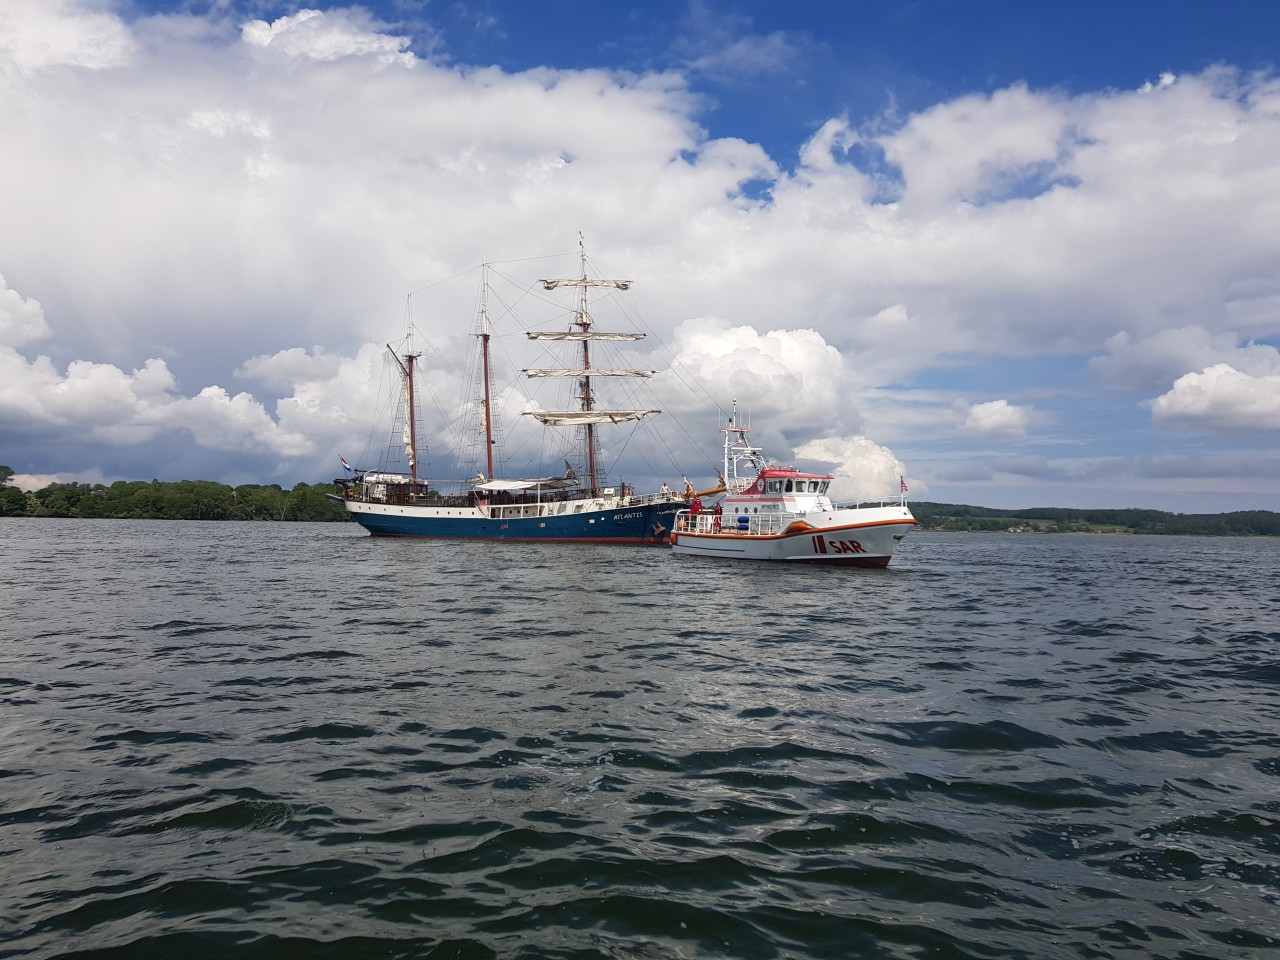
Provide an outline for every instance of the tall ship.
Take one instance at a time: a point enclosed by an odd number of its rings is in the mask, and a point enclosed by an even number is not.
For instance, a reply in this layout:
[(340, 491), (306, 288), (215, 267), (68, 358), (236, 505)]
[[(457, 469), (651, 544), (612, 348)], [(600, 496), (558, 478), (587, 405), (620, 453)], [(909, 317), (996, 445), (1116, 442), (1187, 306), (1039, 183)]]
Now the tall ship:
[(733, 413), (723, 431), (723, 475), (726, 489), (723, 499), (705, 508), (698, 497), (678, 513), (671, 539), (673, 553), (694, 556), (850, 567), (887, 567), (898, 544), (917, 523), (907, 504), (905, 479), (899, 478), (899, 495), (837, 504), (828, 495), (834, 476), (808, 472), (766, 461), (760, 448), (752, 445), (748, 438), (749, 428), (739, 425), (735, 400)]
[(605, 405), (597, 382), (605, 378), (651, 378), (655, 371), (599, 365), (598, 352), (603, 345), (641, 341), (645, 333), (598, 330), (591, 311), (591, 295), (628, 291), (632, 281), (590, 277), (584, 244), (579, 243), (579, 276), (538, 280), (542, 292), (569, 291), (572, 297), (565, 329), (526, 331), (527, 338), (561, 348), (570, 357), (565, 366), (523, 369), (526, 378), (550, 378), (574, 384), (572, 408), (521, 411), (548, 429), (573, 432), (576, 467), (566, 456), (563, 474), (538, 477), (499, 477), (495, 453), (498, 443), (487, 294), (481, 293), (478, 328), (481, 392), (476, 430), (484, 443), (478, 471), (472, 479), (435, 482), (419, 469), (419, 402), (424, 384), (411, 333), (400, 351), (388, 345), (399, 383), (401, 400), (393, 428), (397, 442), (402, 442), (406, 470), (348, 468), (350, 475), (334, 480), (342, 489), (341, 501), (351, 516), (375, 536), (538, 542), (667, 545), (675, 514), (687, 502), (664, 484), (659, 492), (637, 493), (629, 483), (608, 478), (601, 454), (601, 428), (640, 421), (662, 411), (646, 407), (617, 408)]

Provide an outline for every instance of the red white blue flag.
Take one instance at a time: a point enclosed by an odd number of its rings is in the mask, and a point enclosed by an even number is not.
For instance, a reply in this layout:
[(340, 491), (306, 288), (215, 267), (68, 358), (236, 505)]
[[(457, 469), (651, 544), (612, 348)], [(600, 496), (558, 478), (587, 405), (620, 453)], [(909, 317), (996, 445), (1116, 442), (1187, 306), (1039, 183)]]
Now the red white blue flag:
[(343, 468), (349, 473), (354, 469), (352, 468), (341, 454), (339, 458)]

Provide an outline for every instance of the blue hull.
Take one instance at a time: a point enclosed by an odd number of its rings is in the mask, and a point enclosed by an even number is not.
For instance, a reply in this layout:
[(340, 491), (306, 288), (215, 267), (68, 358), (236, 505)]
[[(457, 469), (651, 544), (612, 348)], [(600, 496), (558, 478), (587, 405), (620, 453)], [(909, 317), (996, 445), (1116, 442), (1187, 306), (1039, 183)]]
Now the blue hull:
[(530, 542), (555, 542), (654, 545), (666, 545), (681, 503), (663, 503), (613, 508), (574, 515), (502, 519), (471, 516), (441, 516), (437, 508), (396, 507), (393, 512), (370, 512), (355, 504), (348, 504), (348, 509), (359, 523), (375, 536)]

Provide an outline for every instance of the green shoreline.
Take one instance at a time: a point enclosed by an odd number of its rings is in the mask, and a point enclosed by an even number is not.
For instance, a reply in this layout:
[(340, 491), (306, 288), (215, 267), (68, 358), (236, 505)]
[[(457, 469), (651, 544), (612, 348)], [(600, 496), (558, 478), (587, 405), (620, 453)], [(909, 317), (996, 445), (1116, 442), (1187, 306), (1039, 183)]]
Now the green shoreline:
[(967, 505), (925, 502), (910, 502), (910, 508), (924, 531), (947, 531), (1038, 533), (1091, 533), (1210, 536), (1280, 536), (1280, 513), (1268, 511), (1239, 511), (1217, 514), (1184, 514), (1138, 508), (1112, 509), (1037, 508), (1001, 509)]
[[(129, 519), (313, 521), (349, 522), (349, 513), (325, 495), (339, 490), (332, 482), (299, 483), (287, 491), (278, 485), (247, 484), (234, 487), (210, 481), (118, 481), (112, 484), (56, 483), (27, 494), (6, 484), (13, 470), (0, 465), (0, 516)], [(1087, 533), (1223, 536), (1280, 536), (1280, 513), (1258, 510), (1211, 514), (1184, 514), (1138, 508), (1114, 509), (1032, 508), (1008, 509), (919, 501), (908, 504), (923, 530), (944, 532)]]
[(127, 519), (314, 521), (349, 521), (347, 510), (325, 496), (340, 489), (331, 482), (314, 484), (298, 483), (288, 490), (276, 485), (247, 484), (234, 487), (210, 481), (118, 481), (111, 484), (55, 483), (28, 493), (6, 486), (8, 468), (0, 466), (0, 516)]

